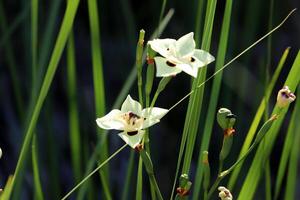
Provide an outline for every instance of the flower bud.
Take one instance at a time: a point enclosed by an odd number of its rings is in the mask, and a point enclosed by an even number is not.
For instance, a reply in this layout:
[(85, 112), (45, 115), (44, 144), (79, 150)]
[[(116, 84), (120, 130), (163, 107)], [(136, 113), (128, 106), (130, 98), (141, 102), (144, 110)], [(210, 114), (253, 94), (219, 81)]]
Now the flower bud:
[(0, 147), (0, 159), (2, 156), (2, 149)]
[(278, 107), (283, 108), (290, 104), (292, 102), (296, 99), (296, 97), (290, 90), (288, 86), (284, 86), (281, 90), (279, 90), (277, 97), (277, 103)]
[(221, 199), (222, 200), (231, 200), (233, 199), (232, 195), (228, 189), (222, 186), (220, 186), (219, 188), (218, 186), (218, 190), (221, 192), (219, 192), (219, 196)]
[(221, 108), (218, 110), (217, 117), (217, 121), (220, 126), (223, 130), (232, 129), (232, 128), (234, 125), (236, 120), (236, 116), (233, 114), (232, 113), (229, 109), (225, 108)]

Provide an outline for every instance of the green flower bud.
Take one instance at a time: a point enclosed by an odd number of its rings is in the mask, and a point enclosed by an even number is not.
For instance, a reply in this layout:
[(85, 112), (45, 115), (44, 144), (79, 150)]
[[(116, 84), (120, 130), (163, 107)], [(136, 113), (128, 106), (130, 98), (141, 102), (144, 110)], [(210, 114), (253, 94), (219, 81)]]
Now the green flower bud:
[(221, 108), (218, 110), (217, 117), (217, 121), (221, 128), (224, 130), (231, 128), (234, 126), (236, 120), (236, 116), (233, 114), (232, 113), (229, 109), (225, 108)]
[(189, 178), (187, 174), (182, 174), (179, 179), (179, 186), (181, 187), (185, 187), (189, 180)]

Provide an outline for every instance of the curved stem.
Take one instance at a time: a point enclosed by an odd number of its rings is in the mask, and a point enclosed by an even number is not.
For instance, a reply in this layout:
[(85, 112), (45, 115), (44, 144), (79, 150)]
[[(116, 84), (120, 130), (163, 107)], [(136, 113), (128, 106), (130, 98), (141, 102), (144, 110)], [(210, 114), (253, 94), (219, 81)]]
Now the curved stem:
[(81, 181), (68, 193), (60, 200), (64, 200), (68, 198), (66, 197), (68, 197), (78, 188), (94, 174), (106, 164), (119, 153), (129, 144), (126, 144), (121, 147), (114, 153), (104, 161), (95, 169)]

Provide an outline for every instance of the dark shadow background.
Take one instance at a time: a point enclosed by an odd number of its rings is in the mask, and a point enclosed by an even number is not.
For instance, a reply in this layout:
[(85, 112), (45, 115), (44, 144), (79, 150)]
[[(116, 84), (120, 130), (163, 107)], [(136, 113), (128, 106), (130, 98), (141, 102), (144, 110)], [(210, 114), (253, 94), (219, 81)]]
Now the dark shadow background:
[[(0, 47), (0, 146), (4, 152), (0, 162), (0, 183), (2, 188), (8, 176), (14, 172), (25, 129), (17, 111), (9, 68), (10, 56), (7, 50), (7, 43), (12, 51), (12, 56), (15, 63), (25, 106), (22, 112), (25, 116), (29, 115), (28, 110), (31, 89), (30, 8), (30, 1), (24, 0), (2, 1), (8, 27), (12, 26), (20, 13), (25, 13), (23, 19)], [(162, 1), (114, 0), (116, 1), (102, 0), (98, 2), (100, 18), (101, 41), (104, 70), (107, 111), (109, 111), (135, 62), (135, 48), (139, 30), (143, 28), (146, 32), (146, 41), (157, 26)], [(46, 199), (56, 199), (66, 193), (74, 184), (71, 165), (68, 126), (68, 107), (66, 79), (66, 55), (64, 54), (61, 60), (46, 101), (43, 107), (37, 127), (40, 173)], [(235, 160), (264, 93), (264, 81), (267, 58), (267, 42), (266, 39), (224, 70), (222, 86), (218, 106), (230, 108), (238, 117), (236, 128), (237, 132), (231, 156), (225, 166), (230, 166)], [(89, 159), (97, 142), (92, 73), (90, 35), (87, 2), (82, 0), (74, 24), (74, 31), (76, 50), (77, 89), (80, 115), (80, 131), (84, 145), (82, 155), (85, 160)], [(153, 162), (162, 194), (167, 197), (170, 193), (175, 172), (187, 105), (186, 100), (161, 121), (160, 125), (151, 128), (151, 143)], [(233, 1), (232, 17), (226, 61), (228, 61), (268, 31), (269, 1)], [(270, 111), (275, 103), (276, 91), (280, 89), (299, 49), (300, 22), (298, 10), (282, 27), (272, 35), (272, 49), (270, 71), (271, 76), (286, 46), (291, 48), (287, 61), (270, 101)], [(165, 14), (171, 8), (175, 8), (175, 14), (160, 38), (178, 38), (185, 34), (194, 30), (197, 5), (197, 0), (178, 1), (168, 1)], [(39, 1), (39, 46), (44, 42), (51, 42), (49, 48), (53, 50), (53, 45), (61, 23), (65, 7), (65, 0)], [(158, 107), (169, 108), (189, 91), (190, 78), (182, 72), (172, 80), (157, 102)], [(129, 153), (127, 149), (110, 162), (111, 174), (111, 189), (115, 199), (119, 199), (123, 188)], [(206, 84), (198, 139), (196, 143), (190, 176), (193, 181), (199, 152), (205, 115), (209, 99), (211, 86), (211, 81)], [(273, 26), (277, 25), (292, 9), (299, 6), (299, 1), (295, 0), (280, 1), (274, 0)], [(289, 118), (288, 113), (270, 159), (271, 164), (272, 178), (275, 179)], [(224, 1), (218, 1), (211, 48), (211, 53), (216, 56), (224, 8)], [(222, 131), (215, 125), (210, 145), (210, 159), (212, 168), (217, 169), (218, 156), (222, 139)], [(32, 199), (33, 183), (31, 165), (29, 161), (22, 192), (21, 199)], [(55, 30), (47, 40), (43, 40), (50, 14), (51, 6), (54, 2), (58, 2), (58, 11), (54, 18)], [(123, 144), (114, 131), (109, 133), (110, 153)], [(101, 187), (99, 179), (95, 174), (91, 189), (94, 193), (93, 199), (101, 199)], [(132, 179), (131, 196), (135, 196), (136, 174), (134, 171)], [(245, 163), (240, 177), (245, 177), (252, 155)], [(258, 199), (263, 199), (264, 181), (262, 180), (258, 190)], [(148, 182), (145, 177), (144, 197), (149, 200)], [(133, 85), (130, 91), (131, 96), (137, 99), (137, 86)], [(208, 74), (214, 73), (214, 63), (208, 66)], [(48, 54), (44, 65), (40, 64), (41, 70), (47, 66), (49, 59)], [(1, 41), (7, 29), (1, 29)], [(237, 196), (239, 190), (232, 192)], [(154, 87), (158, 86), (157, 78)], [(86, 167), (86, 161), (81, 164)], [(211, 173), (214, 178), (217, 173)], [(239, 178), (241, 184), (244, 178)], [(299, 182), (297, 192), (299, 196)]]

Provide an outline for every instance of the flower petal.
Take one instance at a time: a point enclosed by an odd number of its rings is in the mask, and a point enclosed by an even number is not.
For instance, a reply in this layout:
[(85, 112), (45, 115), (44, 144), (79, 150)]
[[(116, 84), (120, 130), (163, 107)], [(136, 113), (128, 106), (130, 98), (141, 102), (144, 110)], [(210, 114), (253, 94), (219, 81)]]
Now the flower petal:
[(176, 45), (176, 49), (179, 57), (184, 57), (190, 55), (192, 56), (195, 49), (195, 42), (193, 38), (194, 34), (195, 33), (191, 32), (183, 36), (177, 40)]
[(207, 65), (215, 60), (215, 58), (209, 53), (205, 51), (200, 49), (196, 49), (194, 52), (194, 55), (193, 56), (197, 59), (203, 63), (203, 65), (201, 66), (197, 66), (200, 67)]
[(129, 94), (126, 99), (123, 103), (121, 107), (121, 111), (125, 113), (125, 112), (129, 112), (130, 111), (139, 116), (141, 116), (142, 112), (142, 108), (141, 104), (137, 101), (133, 100)]
[(130, 147), (134, 148), (142, 141), (145, 131), (141, 130), (139, 130), (137, 134), (132, 136), (129, 135), (125, 132), (120, 133), (117, 135), (123, 139), (125, 143), (129, 145)]
[(114, 109), (106, 115), (100, 118), (97, 118), (96, 120), (97, 124), (100, 128), (110, 130), (110, 129), (123, 130), (124, 128), (124, 124), (119, 118), (122, 113), (120, 110)]
[(147, 128), (159, 122), (161, 118), (165, 116), (168, 112), (169, 110), (161, 108), (155, 107), (151, 108), (149, 108), (143, 109), (143, 116), (145, 119), (144, 123), (143, 124), (143, 129)]
[(156, 66), (156, 76), (159, 77), (163, 77), (172, 76), (177, 74), (181, 72), (183, 70), (178, 69), (174, 63), (175, 66), (171, 66), (169, 65), (174, 65), (170, 63), (169, 64), (168, 66), (167, 61), (168, 63), (167, 59), (166, 59), (162, 57), (154, 57), (155, 62)]
[(148, 42), (152, 49), (158, 53), (162, 56), (167, 58), (168, 57), (172, 56), (173, 51), (170, 51), (175, 48), (176, 40), (172, 39), (155, 39), (153, 40)]
[(186, 63), (182, 64), (178, 64), (177, 67), (178, 68), (190, 75), (196, 78), (197, 77), (198, 69), (199, 68), (192, 66), (194, 65), (185, 64)]

